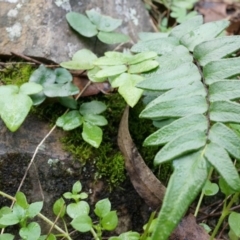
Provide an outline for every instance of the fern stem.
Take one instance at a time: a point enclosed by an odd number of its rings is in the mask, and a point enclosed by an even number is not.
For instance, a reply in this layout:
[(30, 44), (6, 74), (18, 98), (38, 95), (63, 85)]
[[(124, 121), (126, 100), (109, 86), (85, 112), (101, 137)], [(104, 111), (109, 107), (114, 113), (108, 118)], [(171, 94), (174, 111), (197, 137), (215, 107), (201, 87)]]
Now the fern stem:
[(237, 194), (236, 192), (227, 206), (226, 207), (224, 203), (224, 208), (216, 226), (214, 229), (214, 230), (210, 238), (210, 240), (213, 240), (219, 230), (219, 229), (223, 222), (226, 217), (230, 214), (231, 210), (230, 210), (233, 204), (238, 198), (240, 193), (238, 191)]
[[(197, 217), (198, 212), (200, 208), (204, 195), (204, 192), (202, 191), (197, 205), (194, 215), (194, 217)], [(212, 174), (214, 169), (212, 166), (210, 170), (206, 181), (209, 180), (210, 180)]]

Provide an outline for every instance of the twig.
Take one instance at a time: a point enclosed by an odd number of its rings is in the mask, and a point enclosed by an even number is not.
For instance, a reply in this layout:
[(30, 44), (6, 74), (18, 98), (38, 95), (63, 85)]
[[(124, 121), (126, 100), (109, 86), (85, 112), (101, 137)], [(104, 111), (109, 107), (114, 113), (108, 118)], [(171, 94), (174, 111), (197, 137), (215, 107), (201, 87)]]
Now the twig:
[(32, 62), (36, 64), (43, 64), (43, 63), (30, 57), (24, 55), (19, 53), (13, 52), (11, 52), (11, 54), (26, 60)]

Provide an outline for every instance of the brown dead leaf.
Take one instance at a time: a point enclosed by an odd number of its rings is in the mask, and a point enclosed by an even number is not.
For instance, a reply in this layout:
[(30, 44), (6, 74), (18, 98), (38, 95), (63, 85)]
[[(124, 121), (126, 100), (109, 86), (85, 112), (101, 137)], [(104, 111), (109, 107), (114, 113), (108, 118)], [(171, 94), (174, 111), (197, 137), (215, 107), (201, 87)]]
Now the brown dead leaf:
[(125, 160), (125, 166), (130, 178), (132, 183), (134, 187), (138, 193), (144, 200), (148, 205), (154, 209), (158, 209), (161, 204), (165, 193), (165, 187), (155, 176), (145, 163), (137, 149), (131, 137), (129, 132), (128, 125), (129, 107), (126, 107), (122, 117), (118, 133), (118, 144), (120, 149), (124, 156)]
[[(113, 90), (108, 82), (103, 82), (101, 83), (92, 83), (84, 92), (81, 96), (83, 97), (86, 96), (91, 96), (99, 94), (101, 92), (105, 94), (108, 93), (112, 92), (112, 90)], [(79, 88), (80, 92), (85, 86), (88, 82), (89, 81), (87, 77), (81, 76), (74, 76), (73, 79), (73, 83)]]

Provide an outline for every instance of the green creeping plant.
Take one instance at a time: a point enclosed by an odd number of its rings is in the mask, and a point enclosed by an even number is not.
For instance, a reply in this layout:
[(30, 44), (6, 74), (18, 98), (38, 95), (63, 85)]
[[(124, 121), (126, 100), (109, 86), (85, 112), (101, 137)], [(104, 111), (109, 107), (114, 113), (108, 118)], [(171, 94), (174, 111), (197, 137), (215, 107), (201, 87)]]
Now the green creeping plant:
[(237, 101), (240, 97), (240, 82), (236, 76), (240, 74), (240, 57), (232, 57), (233, 53), (240, 49), (240, 36), (219, 36), (230, 23), (225, 20), (203, 24), (203, 16), (196, 16), (172, 29), (168, 35), (157, 36), (153, 33), (147, 36), (147, 40), (141, 40), (132, 47), (131, 51), (138, 53), (148, 51), (155, 51), (158, 55), (159, 68), (145, 75), (145, 80), (138, 83), (137, 87), (151, 92), (158, 93), (158, 97), (149, 102), (141, 113), (139, 117), (151, 119), (160, 127), (157, 131), (148, 136), (144, 142), (144, 146), (162, 146), (154, 159), (154, 164), (158, 165), (171, 161), (174, 168), (174, 171), (170, 179), (162, 206), (156, 222), (156, 227), (152, 235), (152, 240), (164, 240), (168, 238), (186, 212), (189, 206), (198, 196), (208, 178), (211, 169), (215, 169), (234, 192), (240, 192), (240, 180), (238, 172), (233, 163), (233, 159), (240, 160), (240, 138), (233, 128), (229, 127), (229, 123), (240, 124), (240, 105)]

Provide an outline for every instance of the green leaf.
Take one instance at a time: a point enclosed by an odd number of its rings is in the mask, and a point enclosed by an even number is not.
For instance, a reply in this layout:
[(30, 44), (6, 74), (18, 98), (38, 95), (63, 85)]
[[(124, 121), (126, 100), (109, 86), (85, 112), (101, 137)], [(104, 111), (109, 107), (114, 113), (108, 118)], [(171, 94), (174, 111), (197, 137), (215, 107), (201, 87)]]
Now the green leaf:
[(163, 38), (146, 41), (141, 41), (135, 44), (131, 49), (131, 51), (137, 53), (144, 52), (153, 51), (160, 55), (165, 54), (174, 50), (176, 46), (180, 45), (179, 44), (179, 40), (174, 37), (170, 37), (166, 38)]
[(124, 73), (114, 79), (111, 83), (112, 87), (119, 87), (118, 90), (118, 91), (125, 100), (131, 107), (135, 106), (138, 101), (142, 95), (143, 92), (144, 91), (135, 87), (137, 83), (141, 82), (143, 79), (141, 76), (132, 74)]
[(211, 128), (209, 134), (209, 140), (211, 140), (211, 142), (215, 143), (220, 146), (224, 148), (228, 151), (230, 155), (239, 160), (240, 160), (240, 153), (239, 149), (240, 143), (240, 137), (232, 130), (225, 125), (221, 123), (215, 123)]
[(188, 48), (191, 51), (199, 44), (208, 40), (210, 40), (214, 38), (219, 34), (226, 28), (228, 27), (230, 22), (226, 20), (221, 20), (219, 21), (206, 23), (191, 31), (185, 35), (180, 39), (181, 44), (182, 44)]
[(35, 202), (30, 204), (28, 209), (27, 210), (28, 217), (31, 218), (35, 217), (39, 212), (40, 214), (40, 210), (41, 211), (43, 206), (43, 202), (41, 201), (37, 202)]
[(192, 63), (184, 63), (180, 65), (178, 65), (174, 70), (155, 75), (152, 77), (148, 78), (144, 81), (142, 81), (139, 85), (138, 83), (138, 87), (145, 89), (154, 90), (154, 91), (159, 90), (167, 90), (178, 87), (182, 87), (201, 80), (201, 76), (196, 66)]
[(82, 125), (83, 122), (82, 117), (79, 112), (78, 110), (73, 110), (61, 116), (57, 119), (56, 124), (58, 127), (62, 127), (65, 131), (68, 131), (76, 128)]
[(219, 188), (217, 184), (216, 183), (212, 183), (208, 180), (207, 180), (204, 186), (202, 192), (203, 190), (203, 193), (207, 196), (211, 196), (216, 195), (219, 190)]
[(40, 238), (41, 233), (41, 229), (39, 224), (35, 222), (31, 222), (27, 227), (24, 227), (20, 229), (19, 234), (20, 235), (22, 239), (27, 240), (31, 239), (32, 240), (38, 240), (39, 236)]
[(19, 92), (23, 94), (29, 95), (38, 93), (42, 91), (43, 89), (43, 87), (41, 85), (34, 82), (29, 82), (22, 84), (20, 87), (20, 88)]
[(72, 188), (72, 193), (75, 194), (79, 193), (82, 189), (82, 185), (80, 181), (76, 181), (78, 182), (75, 182)]
[(50, 233), (47, 237), (46, 240), (56, 240), (57, 239), (54, 234)]
[(127, 67), (124, 65), (116, 65), (118, 66), (113, 66), (105, 67), (101, 70), (95, 75), (98, 78), (105, 78), (113, 76), (118, 75), (126, 71), (127, 71)]
[(233, 212), (229, 215), (228, 222), (231, 229), (235, 234), (238, 237), (240, 237), (240, 227), (239, 229), (240, 223), (240, 214), (236, 212)]
[(15, 132), (21, 125), (30, 111), (32, 105), (32, 101), (30, 97), (26, 95), (20, 93), (18, 94), (13, 94), (6, 96), (5, 97), (5, 98), (0, 100), (1, 102), (0, 115), (7, 127), (10, 131)]
[(4, 214), (4, 215), (0, 217), (0, 225), (7, 226), (15, 225), (16, 224), (20, 222), (20, 220), (17, 215), (13, 213), (8, 213), (10, 214)]
[(53, 206), (53, 211), (55, 215), (61, 217), (61, 218), (64, 217), (64, 216), (66, 212), (66, 206), (65, 202), (63, 198), (60, 198), (56, 201), (55, 202)]
[(205, 155), (207, 159), (211, 164), (219, 173), (224, 179), (231, 188), (239, 192), (240, 188), (240, 179), (237, 171), (226, 151), (215, 143), (211, 143), (209, 144), (208, 144), (205, 151)]
[(44, 94), (42, 90), (40, 93), (34, 94), (30, 96), (32, 100), (34, 106), (35, 105), (40, 105), (43, 101), (44, 103), (44, 101), (46, 98), (45, 94)]
[(55, 82), (58, 83), (65, 83), (70, 82), (72, 81), (72, 77), (71, 73), (67, 70), (63, 68), (57, 68), (54, 70), (55, 76), (56, 74), (56, 78)]
[(84, 216), (89, 214), (90, 209), (89, 204), (85, 201), (80, 201), (76, 203), (70, 203), (67, 207), (67, 214), (73, 219), (79, 216)]
[(133, 74), (136, 73), (146, 72), (151, 70), (159, 66), (158, 62), (154, 60), (146, 60), (148, 61), (143, 61), (139, 63), (132, 65), (129, 66), (128, 72)]
[(172, 100), (164, 102), (161, 102), (152, 106), (147, 107), (141, 112), (140, 117), (145, 118), (151, 118), (153, 119), (170, 117), (171, 118), (182, 117), (193, 114), (202, 114), (206, 112), (208, 107), (207, 103), (205, 98), (201, 96), (191, 96), (193, 97), (188, 97), (180, 99)]
[(131, 39), (126, 35), (121, 33), (113, 32), (106, 32), (100, 31), (97, 36), (100, 41), (107, 44), (111, 44), (124, 43), (129, 41)]
[(111, 211), (109, 212), (105, 215), (103, 217), (100, 222), (101, 225), (103, 229), (110, 231), (114, 230), (117, 227), (118, 223), (118, 218), (116, 212), (117, 211)]
[(66, 97), (70, 95), (74, 95), (79, 93), (79, 88), (70, 82), (67, 83), (63, 84), (50, 84), (46, 87), (44, 89), (44, 94), (48, 97)]
[(222, 122), (231, 122), (240, 123), (240, 104), (234, 102), (226, 101), (217, 101), (210, 103), (210, 119), (211, 121)]
[(18, 217), (19, 221), (20, 222), (27, 218), (28, 217), (27, 215), (27, 211), (19, 205), (16, 203), (15, 203), (13, 207), (12, 214), (13, 214)]
[(103, 102), (94, 100), (90, 102), (86, 102), (81, 105), (79, 110), (82, 115), (93, 114), (100, 114), (105, 111), (107, 107), (106, 106)]
[(150, 146), (157, 145), (162, 145), (167, 143), (184, 134), (197, 130), (204, 132), (207, 130), (208, 126), (207, 118), (201, 114), (197, 114), (195, 115), (191, 115), (180, 119), (175, 121), (168, 125), (163, 127), (157, 131), (146, 138), (143, 144), (145, 146), (152, 145)]
[(1, 85), (0, 88), (0, 101), (1, 99), (1, 98), (5, 98), (5, 95), (9, 95), (18, 93), (19, 91), (19, 87), (15, 85)]
[(100, 126), (104, 126), (108, 124), (108, 122), (104, 116), (92, 114), (87, 114), (83, 116), (84, 121), (86, 121), (94, 125)]
[(72, 109), (77, 109), (78, 104), (76, 100), (72, 97), (59, 97), (59, 99), (58, 99), (60, 103), (61, 104), (66, 107)]
[(92, 68), (94, 69), (88, 70), (87, 75), (89, 79), (93, 82), (102, 82), (106, 81), (106, 77), (102, 78), (97, 78), (96, 75), (101, 69), (100, 68), (96, 66), (97, 67)]
[(226, 196), (230, 196), (230, 195), (235, 193), (236, 191), (229, 187), (229, 186), (226, 182), (221, 176), (219, 179), (219, 185), (221, 192), (225, 194)]
[(140, 40), (144, 41), (153, 40), (160, 38), (164, 38), (168, 37), (169, 33), (161, 32), (139, 32), (138, 35), (140, 39)]
[(132, 56), (128, 62), (128, 64), (135, 64), (148, 60), (155, 58), (158, 56), (156, 52), (151, 52), (152, 51), (148, 52), (145, 52), (137, 54)]
[(120, 237), (110, 237), (109, 240), (139, 240), (140, 238), (140, 234), (137, 232), (128, 231), (128, 232), (123, 233), (118, 236)]
[(121, 65), (127, 62), (125, 61), (124, 60), (120, 58), (120, 59), (114, 56), (114, 57), (103, 56), (103, 57), (98, 58), (94, 63), (95, 65), (102, 66), (100, 65), (105, 66), (112, 66)]
[(164, 93), (152, 101), (148, 104), (148, 107), (151, 107), (159, 103), (177, 99), (186, 98), (186, 97), (201, 96), (206, 97), (207, 93), (205, 88), (203, 84), (199, 81), (197, 82), (193, 82), (193, 83), (182, 87), (182, 86), (175, 88), (172, 89)]
[(96, 203), (94, 211), (97, 216), (101, 218), (102, 218), (107, 214), (110, 212), (111, 208), (111, 203), (108, 198), (104, 198), (106, 199), (103, 199), (99, 201)]
[(172, 29), (170, 35), (168, 36), (172, 36), (177, 38), (180, 39), (185, 35), (190, 32), (194, 30), (198, 27), (203, 24), (203, 17), (200, 15), (194, 17), (190, 19), (189, 19), (181, 24), (177, 26)]
[(200, 65), (203, 66), (212, 61), (215, 61), (227, 56), (235, 52), (240, 49), (240, 36), (223, 36), (225, 37), (220, 37), (215, 39), (204, 42), (196, 46), (193, 53), (195, 58), (199, 61)]
[(118, 19), (115, 19), (108, 16), (102, 15), (93, 9), (86, 11), (86, 13), (88, 17), (91, 21), (94, 25), (95, 24), (98, 30), (106, 32), (110, 32), (114, 30), (119, 27), (122, 23), (122, 20)]
[(188, 207), (197, 196), (204, 184), (207, 178), (208, 171), (207, 170), (207, 165), (202, 153), (202, 150), (182, 157), (177, 159), (173, 162), (174, 170), (173, 174), (171, 176), (165, 195), (164, 201), (162, 205), (161, 210), (158, 216), (155, 230), (152, 236), (152, 240), (167, 240), (173, 230), (177, 225), (183, 216), (187, 212)]
[(43, 86), (47, 85), (48, 84), (54, 83), (56, 79), (56, 75), (53, 70), (47, 68), (43, 65), (40, 65), (40, 67), (34, 71), (30, 77), (29, 82), (34, 82), (39, 84)]
[(209, 92), (210, 100), (211, 102), (215, 101), (226, 100), (235, 100), (240, 98), (240, 81), (238, 80), (225, 80), (227, 81), (222, 80), (224, 81), (219, 81), (214, 83), (209, 86)]
[(91, 51), (87, 49), (81, 49), (74, 54), (72, 58), (73, 61), (78, 63), (81, 67), (81, 69), (88, 70), (93, 68), (94, 66), (94, 62), (97, 58), (97, 56)]
[(5, 233), (0, 235), (0, 240), (14, 240), (14, 238), (15, 236), (11, 234)]
[(240, 74), (240, 67), (239, 69), (240, 61), (240, 57), (235, 57), (237, 58), (232, 58), (219, 60), (217, 61), (213, 61), (207, 64), (203, 67), (203, 75), (205, 76), (205, 80), (207, 84), (210, 84), (214, 82), (228, 78)]
[(197, 130), (191, 132), (189, 132), (178, 137), (167, 143), (156, 155), (154, 160), (154, 164), (157, 165), (164, 162), (171, 160), (182, 155), (201, 148), (202, 147), (206, 144), (207, 137), (205, 133), (201, 131)]
[(75, 12), (70, 12), (66, 14), (66, 18), (71, 27), (80, 34), (86, 37), (92, 37), (96, 35), (97, 35), (98, 32), (96, 26), (93, 24), (91, 22), (86, 16)]
[(87, 122), (84, 122), (83, 127), (82, 138), (83, 136), (84, 141), (85, 141), (94, 147), (97, 148), (99, 147), (102, 141), (102, 129), (97, 126)]
[(74, 229), (78, 230), (80, 232), (87, 232), (91, 230), (93, 224), (91, 218), (87, 215), (81, 215), (73, 219), (71, 223), (70, 223)]
[(30, 206), (29, 205), (27, 201), (26, 196), (25, 197), (24, 193), (21, 192), (17, 192), (15, 196), (16, 200), (16, 203), (24, 209), (26, 209)]

